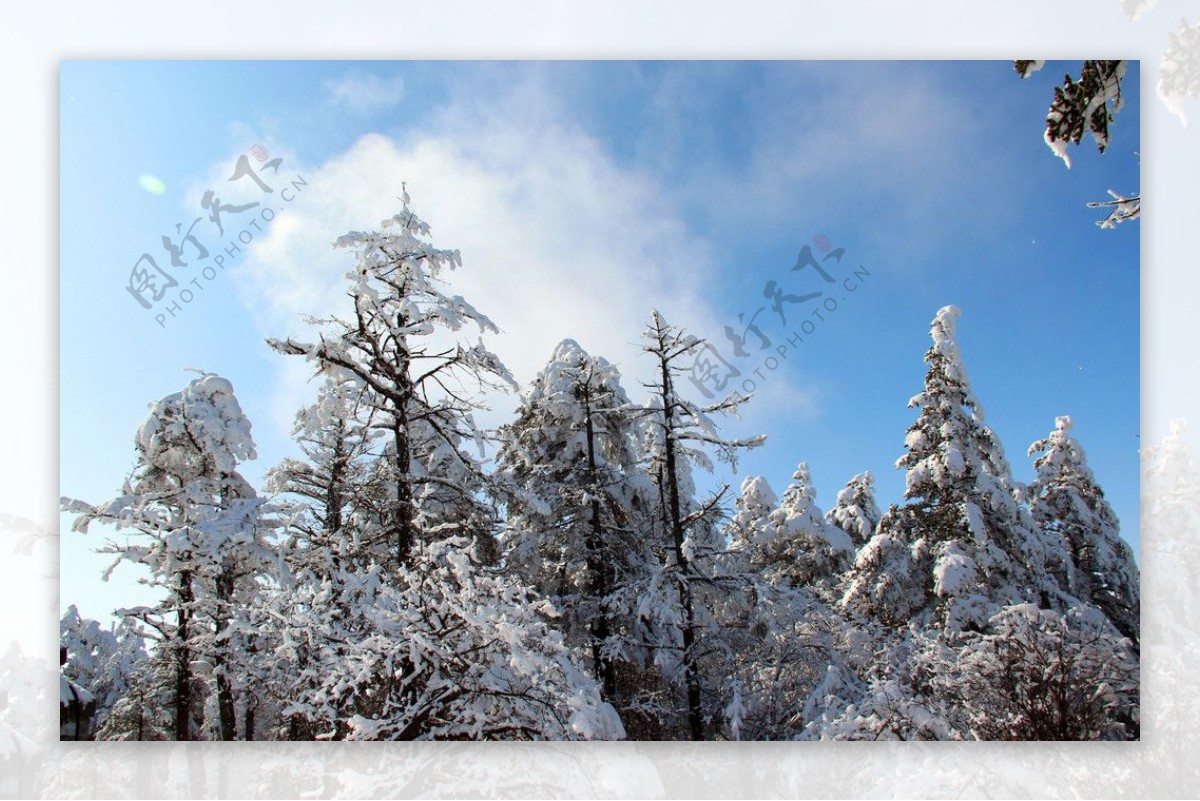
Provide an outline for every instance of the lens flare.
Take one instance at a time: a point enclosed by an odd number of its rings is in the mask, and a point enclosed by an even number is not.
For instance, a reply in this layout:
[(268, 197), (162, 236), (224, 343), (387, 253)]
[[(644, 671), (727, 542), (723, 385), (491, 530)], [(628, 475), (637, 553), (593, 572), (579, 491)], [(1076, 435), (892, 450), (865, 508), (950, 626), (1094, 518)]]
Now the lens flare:
[(155, 176), (148, 174), (142, 174), (139, 179), (139, 184), (142, 188), (151, 193), (156, 195), (160, 195), (164, 193), (166, 188), (164, 182)]

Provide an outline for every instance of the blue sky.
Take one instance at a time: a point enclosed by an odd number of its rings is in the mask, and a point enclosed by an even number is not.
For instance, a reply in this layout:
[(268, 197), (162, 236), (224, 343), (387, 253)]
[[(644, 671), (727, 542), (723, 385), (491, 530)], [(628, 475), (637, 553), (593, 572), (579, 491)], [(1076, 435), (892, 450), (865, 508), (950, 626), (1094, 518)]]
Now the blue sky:
[[(904, 476), (892, 468), (914, 416), (905, 403), (922, 387), (929, 321), (943, 304), (961, 306), (960, 341), (973, 385), (1020, 481), (1033, 475), (1024, 450), (1068, 413), (1129, 539), (1137, 545), (1139, 414), (1139, 223), (1101, 232), (1085, 202), (1139, 187), (1139, 73), (1132, 66), (1108, 152), (1100, 156), (1089, 139), (1074, 149), (1068, 170), (1040, 137), (1053, 84), (1078, 63), (1054, 63), (1022, 82), (1006, 62), (401, 62), (63, 62), (61, 69), (61, 492), (94, 502), (113, 496), (133, 463), (132, 437), (150, 402), (184, 385), (193, 366), (230, 377), (253, 424), (260, 457), (243, 471), (254, 481), (292, 449), (287, 435), (293, 412), (312, 396), (305, 366), (269, 353), (262, 338), (305, 331), (298, 315), (342, 309), (345, 259), (327, 244), (350, 227), (367, 228), (395, 211), (402, 180), (440, 246), (462, 248), (464, 267), (452, 284), (504, 331), (488, 343), (526, 381), (565, 335), (618, 364), (634, 397), (647, 366), (636, 343), (651, 306), (713, 343), (746, 378), (816, 304), (783, 304), (788, 326), (769, 307), (756, 318), (773, 348), (735, 359), (722, 329), (763, 306), (767, 281), (794, 295), (826, 290), (839, 303), (764, 381), (732, 433), (766, 433), (770, 440), (722, 482), (762, 473), (782, 492), (798, 460), (808, 461), (826, 510), (847, 478), (866, 468), (876, 474), (880, 504), (901, 501)], [(103, 537), (63, 534), (61, 598), (94, 618), (143, 599), (128, 568), (99, 585), (104, 559), (89, 552)], [(201, 275), (202, 260), (174, 269), (158, 241), (204, 214), (200, 199), (209, 188), (226, 204), (263, 203), (252, 212), (226, 215), (224, 236), (205, 218), (192, 230), (215, 257), (263, 206), (277, 211), (210, 281)], [(125, 289), (130, 269), (144, 251), (194, 292), (162, 326)], [(792, 272), (799, 250), (820, 234), (845, 251), (832, 290), (811, 270)], [(268, 197), (247, 179), (228, 182), (237, 160), (258, 143), (281, 164), (261, 177), (276, 190)], [(516, 399), (494, 398), (484, 423), (502, 423)], [(839, 283), (862, 265), (869, 272), (852, 295)], [(161, 181), (161, 193), (142, 187), (143, 175)]]

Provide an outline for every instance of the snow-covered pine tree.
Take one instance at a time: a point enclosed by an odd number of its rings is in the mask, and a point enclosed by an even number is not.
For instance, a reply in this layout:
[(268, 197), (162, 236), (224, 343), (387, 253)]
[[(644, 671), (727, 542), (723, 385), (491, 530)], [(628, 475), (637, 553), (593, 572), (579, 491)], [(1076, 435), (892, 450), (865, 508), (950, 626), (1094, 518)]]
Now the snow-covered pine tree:
[[(406, 192), (401, 213), (383, 223), (384, 232), (348, 233), (335, 243), (355, 252), (356, 264), (349, 274), (353, 317), (313, 321), (325, 331), (315, 342), (269, 340), (279, 353), (306, 356), (325, 377), (361, 388), (357, 415), (333, 414), (321, 425), (307, 474), (329, 489), (339, 440), (353, 452), (369, 438), (357, 426), (384, 433), (363, 456), (364, 475), (348, 478), (352, 512), (340, 518), (349, 557), (293, 580), (292, 600), (277, 652), (296, 674), (281, 714), (292, 724), (302, 719), (307, 735), (323, 739), (519, 739), (618, 738), (624, 734), (614, 710), (602, 700), (596, 682), (578, 669), (560, 633), (549, 627), (554, 608), (538, 599), (517, 575), (505, 575), (495, 563), (496, 511), (488, 499), (492, 483), (465, 444), (484, 442), (471, 414), (479, 407), (464, 387), (508, 387), (514, 383), (501, 362), (480, 343), (467, 348), (453, 339), (466, 324), (495, 333), (496, 327), (462, 298), (443, 292), (443, 273), (460, 265), (459, 253), (432, 246), (428, 226), (410, 210)], [(329, 528), (333, 503), (310, 497), (311, 520)], [(289, 469), (283, 477), (294, 482), (302, 471)]]
[[(136, 434), (137, 466), (125, 483), (122, 494), (97, 506), (63, 497), (63, 510), (76, 513), (75, 529), (85, 533), (92, 522), (107, 523), (130, 535), (124, 542), (110, 541), (101, 551), (115, 555), (114, 567), (125, 561), (147, 569), (146, 583), (164, 592), (158, 604), (117, 611), (139, 635), (154, 642), (156, 674), (151, 680), (156, 688), (169, 687), (173, 739), (186, 740), (208, 733), (225, 740), (236, 738), (236, 691), (241, 655), (234, 636), (235, 618), (257, 590), (257, 581), (269, 561), (259, 522), (263, 502), (236, 469), (241, 461), (255, 457), (249, 422), (238, 405), (231, 383), (219, 376), (204, 372), (185, 387), (154, 404)], [(200, 695), (211, 681), (218, 719), (204, 720)]]
[(393, 544), (396, 563), (402, 566), (420, 536), (462, 534), (474, 540), (491, 536), (491, 531), (477, 525), (492, 516), (481, 504), (482, 472), (477, 460), (464, 450), (462, 444), (482, 441), (471, 415), (478, 405), (459, 387), (515, 388), (515, 382), (500, 360), (481, 343), (467, 347), (451, 339), (465, 326), (472, 325), (481, 333), (498, 331), (493, 322), (460, 297), (443, 292), (443, 274), (461, 265), (459, 251), (437, 249), (429, 242), (430, 227), (411, 210), (406, 190), (401, 212), (382, 223), (384, 232), (350, 232), (334, 241), (335, 247), (354, 251), (356, 264), (347, 274), (354, 315), (346, 321), (336, 316), (311, 322), (323, 331), (315, 342), (269, 339), (267, 343), (279, 353), (305, 356), (321, 373), (340, 379), (353, 379), (368, 389), (372, 426), (387, 433), (385, 475), (391, 487), (384, 515), (384, 530)]
[(893, 508), (883, 517), (876, 535), (860, 550), (844, 602), (895, 626), (932, 626), (951, 634), (982, 629), (1001, 606), (1033, 602), (1047, 608), (1064, 608), (1072, 603), (1045, 569), (1048, 544), (1039, 534), (1027, 509), (1016, 501), (1018, 492), (998, 438), (984, 422), (982, 409), (971, 389), (954, 333), (960, 310), (951, 305), (940, 310), (931, 325), (932, 347), (927, 351), (925, 389), (909, 402), (920, 414), (906, 437), (906, 452), (896, 463), (906, 471), (906, 506)]
[[(174, 671), (173, 656), (156, 649), (147, 655), (143, 648), (139, 658), (129, 661), (120, 673), (125, 688), (95, 732), (96, 740), (115, 741), (160, 741), (174, 739), (173, 711), (165, 702), (171, 697), (174, 685), (173, 677)], [(126, 627), (130, 638), (141, 644), (141, 638), (130, 627)], [(197, 694), (202, 695), (202, 687), (197, 679)]]
[(1070, 417), (1056, 417), (1055, 430), (1029, 447), (1029, 454), (1036, 457), (1034, 464), (1037, 476), (1027, 489), (1033, 517), (1047, 534), (1065, 539), (1071, 557), (1066, 589), (1079, 599), (1102, 610), (1121, 633), (1136, 645), (1140, 639), (1140, 574), (1131, 548), (1120, 536), (1118, 519), (1095, 480), (1082, 447), (1070, 433), (1072, 422)]
[(881, 513), (875, 499), (874, 488), (874, 478), (868, 470), (853, 476), (838, 494), (835, 505), (826, 515), (826, 520), (849, 535), (855, 547), (860, 549), (874, 534), (881, 517)]
[[(858, 557), (844, 600), (847, 613), (866, 615), (865, 628), (882, 621), (895, 632), (880, 639), (874, 658), (850, 662), (865, 686), (860, 695), (840, 694), (841, 712), (824, 715), (815, 729), (821, 736), (927, 738), (1079, 736), (1136, 736), (1136, 661), (1122, 639), (1095, 608), (1080, 603), (1058, 579), (1071, 576), (1072, 557), (1066, 539), (1053, 527), (1043, 530), (1016, 498), (1026, 490), (1013, 482), (997, 438), (986, 426), (966, 376), (953, 332), (958, 309), (947, 306), (934, 319), (925, 390), (911, 401), (921, 411), (906, 440), (907, 452), (896, 464), (907, 469), (907, 505), (890, 509)], [(1075, 705), (1078, 716), (1047, 707), (1054, 703)], [(977, 697), (968, 704), (961, 695), (968, 683)], [(1005, 717), (996, 726), (981, 722), (995, 713)], [(1024, 710), (1019, 721), (1011, 710)]]
[[(641, 670), (653, 656), (644, 646), (655, 638), (636, 611), (645, 601), (656, 559), (647, 534), (656, 491), (639, 465), (640, 409), (632, 405), (620, 383), (620, 372), (604, 358), (591, 356), (573, 340), (563, 340), (523, 394), (515, 421), (500, 430), (501, 447), (497, 459), (509, 509), (505, 551), (508, 567), (521, 573), (559, 612), (556, 623), (571, 645), (585, 649), (607, 700), (623, 711), (640, 700), (628, 696), (630, 673)], [(627, 678), (618, 688), (618, 673)]]
[[(273, 603), (274, 613), (265, 617), (262, 630), (271, 632), (280, 665), (266, 665), (262, 683), (269, 696), (286, 706), (326, 679), (314, 667), (310, 633), (304, 630), (313, 623), (312, 588), (325, 587), (324, 609), (339, 621), (350, 615), (334, 592), (347, 569), (364, 569), (389, 559), (390, 542), (381, 536), (387, 494), (370, 444), (384, 434), (371, 431), (366, 387), (353, 379), (325, 379), (315, 402), (297, 413), (292, 432), (304, 458), (287, 458), (267, 472), (266, 489), (275, 494), (287, 514), (278, 548), (283, 569)], [(292, 713), (281, 725), (280, 737), (291, 740), (310, 739), (315, 735), (305, 717)]]
[(266, 490), (295, 500), (280, 549), (293, 576), (309, 570), (317, 580), (327, 577), (349, 561), (356, 560), (365, 564), (371, 558), (386, 558), (389, 544), (362, 538), (369, 533), (379, 531), (379, 498), (386, 495), (377, 478), (371, 445), (382, 433), (372, 432), (366, 388), (352, 380), (326, 380), (319, 389), (316, 402), (297, 413), (292, 433), (305, 458), (287, 458), (267, 472)]
[(826, 521), (815, 501), (816, 494), (807, 463), (801, 462), (793, 475), (792, 480), (779, 505), (770, 515), (768, 526), (756, 544), (752, 564), (768, 583), (775, 585), (785, 582), (794, 587), (810, 587), (820, 583), (830, 585), (835, 577), (849, 567), (853, 560), (854, 546), (848, 534)]
[(659, 541), (667, 545), (667, 566), (676, 588), (680, 634), (680, 663), (686, 695), (688, 730), (691, 740), (705, 739), (705, 719), (717, 717), (713, 714), (705, 715), (700, 661), (703, 654), (696, 635), (711, 622), (698, 600), (702, 594), (700, 584), (711, 583), (720, 552), (724, 550), (718, 523), (726, 487), (705, 499), (698, 499), (692, 475), (693, 464), (710, 471), (714, 467), (707, 451), (712, 449), (720, 459), (735, 467), (738, 451), (761, 444), (765, 438), (722, 439), (711, 415), (734, 413), (748, 398), (732, 394), (716, 404), (702, 407), (684, 398), (678, 391), (677, 378), (691, 369), (705, 342), (668, 323), (656, 309), (644, 334), (643, 351), (651, 355), (655, 363), (655, 380), (648, 385), (652, 395), (646, 418), (650, 475), (655, 482), (659, 501)]

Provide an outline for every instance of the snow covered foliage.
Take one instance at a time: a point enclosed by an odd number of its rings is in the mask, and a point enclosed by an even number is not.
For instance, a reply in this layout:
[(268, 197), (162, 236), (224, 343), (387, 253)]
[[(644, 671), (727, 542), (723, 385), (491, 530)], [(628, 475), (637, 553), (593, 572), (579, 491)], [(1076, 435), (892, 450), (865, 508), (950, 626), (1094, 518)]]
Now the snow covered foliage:
[(854, 476), (838, 494), (835, 505), (826, 515), (827, 521), (847, 534), (856, 548), (860, 548), (873, 536), (881, 518), (881, 513), (875, 499), (874, 490), (874, 479), (869, 470)]
[(1014, 67), (1021, 78), (1027, 78), (1041, 69), (1045, 66), (1045, 60), (1014, 60)]
[(365, 569), (351, 569), (325, 581), (297, 586), (293, 614), (281, 634), (275, 655), (287, 674), (294, 674), (296, 692), (282, 712), (294, 736), (319, 739), (621, 739), (625, 734), (613, 707), (601, 700), (598, 685), (575, 665), (561, 635), (550, 626), (553, 609), (518, 582), (472, 562), (466, 542), (452, 538), (417, 546), (408, 565), (397, 568), (377, 564)]
[(730, 542), (730, 553), (739, 557), (744, 564), (743, 569), (750, 569), (759, 543), (765, 539), (771, 526), (770, 517), (778, 507), (778, 498), (766, 477), (754, 476), (745, 479), (735, 500), (734, 511), (725, 529)]
[(933, 740), (1070, 740), (1137, 739), (1139, 732), (1139, 673), (1136, 652), (1097, 608), (1081, 605), (1061, 612), (1023, 604), (999, 608), (982, 629), (952, 640), (930, 630), (910, 629), (897, 638), (880, 637), (875, 655), (862, 671), (865, 682), (831, 667), (829, 680), (818, 689), (821, 715), (813, 715), (803, 738)]
[(643, 351), (654, 359), (655, 378), (646, 417), (647, 467), (656, 488), (659, 501), (656, 514), (657, 538), (669, 555), (664, 567), (677, 599), (674, 605), (680, 628), (678, 653), (686, 697), (688, 735), (694, 740), (705, 739), (706, 721), (719, 717), (713, 712), (706, 714), (701, 669), (703, 630), (716, 627), (711, 611), (705, 608), (705, 598), (721, 599), (716, 572), (723, 545), (718, 522), (726, 487), (705, 499), (698, 498), (692, 475), (693, 464), (712, 471), (711, 452), (734, 468), (739, 451), (760, 445), (764, 438), (729, 439), (721, 437), (712, 415), (734, 413), (747, 398), (734, 395), (704, 407), (687, 400), (677, 389), (678, 377), (691, 369), (705, 342), (668, 323), (656, 309), (644, 334)]
[[(1050, 149), (1070, 167), (1070, 160), (1067, 149), (1070, 144), (1079, 144), (1086, 133), (1091, 135), (1102, 154), (1109, 144), (1109, 124), (1122, 105), (1121, 84), (1127, 68), (1127, 61), (1111, 61), (1085, 60), (1082, 66), (1079, 81), (1074, 80), (1069, 74), (1065, 75), (1062, 85), (1054, 88), (1053, 99), (1047, 114), (1044, 138)], [(1015, 61), (1014, 66), (1020, 76), (1026, 78), (1042, 66), (1045, 62), (1031, 61)]]
[(1081, 600), (1102, 610), (1122, 634), (1137, 644), (1140, 616), (1140, 575), (1131, 547), (1119, 536), (1119, 522), (1087, 464), (1084, 450), (1070, 434), (1072, 423), (1070, 416), (1056, 418), (1055, 430), (1046, 438), (1031, 444), (1029, 454), (1035, 456), (1036, 479), (1028, 487), (1032, 515), (1050, 538), (1065, 540), (1071, 559), (1063, 559), (1055, 566), (1065, 589)]
[(314, 342), (270, 339), (267, 344), (282, 354), (305, 356), (321, 375), (363, 386), (372, 419), (370, 426), (387, 434), (384, 458), (377, 462), (381, 481), (389, 487), (380, 522), (383, 536), (392, 544), (394, 559), (402, 565), (419, 539), (460, 533), (474, 542), (492, 537), (490, 512), (480, 501), (482, 474), (478, 461), (465, 447), (483, 444), (471, 414), (478, 405), (463, 387), (499, 388), (516, 386), (506, 367), (480, 341), (470, 345), (456, 339), (464, 328), (473, 327), (480, 333), (498, 333), (495, 324), (461, 297), (444, 292), (444, 275), (462, 265), (459, 251), (437, 249), (430, 243), (430, 227), (411, 210), (406, 190), (401, 211), (382, 223), (383, 232), (351, 232), (337, 239), (333, 246), (354, 252), (355, 264), (346, 275), (354, 314), (347, 319), (336, 317), (310, 321), (322, 332)]
[(836, 672), (841, 663), (842, 625), (834, 610), (809, 588), (777, 587), (761, 584), (755, 590), (740, 617), (723, 616), (719, 642), (727, 648), (719, 675), (710, 673), (707, 680), (725, 704), (721, 735), (729, 739), (758, 740), (792, 739), (802, 733), (811, 716), (823, 712), (823, 707), (808, 703), (832, 670)]
[(1141, 203), (1140, 192), (1135, 192), (1126, 197), (1110, 189), (1109, 194), (1111, 199), (1103, 201), (1094, 201), (1087, 204), (1089, 208), (1097, 208), (1109, 210), (1108, 217), (1095, 223), (1102, 229), (1113, 229), (1123, 222), (1140, 219)]
[(839, 660), (846, 627), (831, 603), (838, 571), (850, 565), (853, 550), (847, 535), (824, 520), (815, 504), (807, 466), (802, 463), (781, 503), (764, 477), (747, 477), (735, 502), (735, 511), (725, 528), (729, 551), (720, 562), (720, 574), (727, 588), (721, 603), (713, 604), (722, 630), (708, 638), (724, 647), (724, 662), (720, 664), (722, 684), (738, 714), (735, 721), (727, 712), (727, 736), (732, 739), (788, 739), (800, 735), (815, 707), (807, 703)]
[(372, 445), (384, 435), (371, 427), (369, 390), (351, 380), (326, 380), (319, 389), (316, 402), (297, 413), (292, 433), (305, 458), (289, 458), (272, 468), (267, 475), (266, 490), (291, 499), (286, 537), (280, 548), (289, 570), (294, 574), (307, 570), (318, 578), (325, 578), (351, 561), (387, 557), (389, 543), (381, 541), (379, 521), (384, 513), (379, 500), (388, 496), (376, 466), (379, 455), (372, 453)]
[[(1068, 73), (1061, 86), (1055, 86), (1052, 101), (1047, 114), (1044, 139), (1051, 150), (1069, 169), (1071, 162), (1068, 151), (1071, 144), (1079, 144), (1086, 133), (1091, 135), (1100, 153), (1104, 153), (1110, 141), (1109, 126), (1122, 106), (1121, 84), (1129, 63), (1120, 60), (1110, 61), (1085, 60), (1082, 65), (1080, 79), (1076, 82)], [(1108, 210), (1108, 216), (1096, 224), (1103, 229), (1114, 229), (1124, 222), (1140, 219), (1141, 204), (1140, 191), (1125, 195), (1109, 189), (1110, 200), (1088, 202), (1087, 207)], [(1170, 109), (1178, 113), (1178, 95), (1163, 95), (1163, 82), (1187, 71), (1173, 71), (1168, 63), (1169, 49), (1163, 63), (1163, 77), (1160, 81), (1160, 94)], [(1012, 63), (1020, 77), (1026, 78), (1044, 67), (1044, 61), (1019, 60)], [(1194, 84), (1189, 91), (1194, 98), (1197, 94)]]
[[(495, 432), (475, 424), (480, 389), (511, 387), (510, 373), (483, 344), (460, 341), (466, 333), (496, 334), (495, 325), (446, 285), (459, 253), (436, 248), (404, 195), (402, 211), (375, 233), (350, 233), (335, 244), (353, 252), (346, 316), (318, 320), (312, 341), (270, 340), (276, 352), (306, 357), (319, 377), (313, 402), (295, 415), (295, 453), (267, 471), (262, 497), (240, 472), (256, 454), (250, 426), (227, 379), (205, 372), (153, 405), (134, 435), (136, 465), (117, 496), (98, 505), (62, 498), (79, 531), (98, 523), (114, 534), (103, 549), (158, 593), (154, 604), (115, 610), (116, 626), (83, 619), (72, 605), (61, 620), (63, 736), (112, 740), (1028, 739), (1135, 739), (1139, 733), (1140, 572), (1065, 416), (1030, 449), (1037, 476), (1028, 488), (1018, 484), (970, 386), (956, 334), (959, 309), (947, 305), (933, 319), (924, 389), (910, 401), (916, 417), (904, 440), (905, 498), (880, 514), (871, 473), (854, 475), (823, 515), (807, 462), (800, 462), (781, 496), (764, 475), (745, 478), (734, 496), (713, 471), (763, 440), (723, 436), (717, 421), (747, 400), (736, 395), (702, 406), (681, 392), (706, 344), (652, 312), (642, 350), (653, 370), (644, 399), (630, 399), (615, 365), (566, 338), (521, 393), (513, 416)], [(1147, 456), (1155, 525), (1187, 531), (1200, 516), (1195, 498), (1198, 471), (1178, 429)], [(0, 695), (0, 740), (14, 712)], [(1182, 545), (1170, 558), (1198, 561)]]
[[(821, 696), (802, 736), (811, 739), (1134, 739), (1138, 735), (1137, 622), (1125, 633), (1119, 608), (1110, 616), (1079, 578), (1088, 557), (1072, 545), (1072, 538), (1092, 549), (1097, 538), (1124, 554), (1111, 514), (1063, 417), (1052, 437), (1034, 444), (1038, 476), (1027, 490), (1013, 481), (996, 435), (984, 423), (982, 411), (972, 392), (955, 338), (956, 307), (945, 307), (934, 319), (925, 388), (911, 403), (921, 413), (906, 437), (907, 452), (896, 464), (906, 470), (907, 504), (889, 508), (849, 574), (840, 609), (849, 632)], [(1119, 559), (1121, 581), (1136, 600), (1136, 567)]]
[(1075, 607), (1061, 613), (1027, 604), (1003, 608), (989, 620), (986, 632), (972, 638), (945, 664), (934, 664), (929, 672), (942, 713), (972, 739), (1038, 740), (1075, 740), (1136, 739), (1140, 728), (1138, 708), (1139, 678), (1137, 659), (1128, 642), (1115, 631), (1107, 618), (1093, 607)]
[[(383, 224), (396, 232), (347, 234), (335, 244), (355, 251), (356, 265), (349, 273), (353, 318), (314, 321), (326, 331), (313, 343), (271, 340), (272, 347), (287, 355), (305, 355), (327, 379), (316, 405), (299, 415), (296, 432), (307, 459), (287, 461), (272, 472), (272, 486), (300, 502), (283, 546), (280, 611), (267, 625), (279, 664), (272, 683), (280, 717), (280, 736), (303, 739), (622, 738), (621, 722), (550, 622), (560, 612), (537, 596), (520, 571), (504, 571), (495, 542), (498, 512), (490, 498), (504, 491), (466, 446), (482, 451), (484, 437), (471, 418), (478, 402), (458, 386), (507, 386), (513, 381), (499, 360), (480, 344), (469, 346), (447, 340), (468, 324), (494, 334), (496, 327), (462, 298), (444, 293), (441, 276), (460, 265), (458, 252), (435, 249), (428, 240), (430, 228), (409, 209), (406, 193), (402, 212)], [(592, 484), (579, 487), (578, 503)]]
[(603, 358), (591, 356), (572, 340), (563, 340), (522, 396), (515, 421), (500, 430), (499, 485), (508, 509), (503, 555), (509, 568), (526, 578), (557, 610), (555, 625), (591, 665), (607, 699), (629, 714), (645, 706), (662, 687), (644, 687), (656, 655), (648, 644), (666, 640), (661, 621), (639, 613), (642, 608), (663, 606), (660, 557), (653, 547), (651, 526), (657, 491), (640, 464), (643, 410), (631, 403), (620, 383), (620, 372)]
[(105, 727), (116, 706), (129, 693), (130, 679), (141, 667), (147, 658), (143, 640), (129, 625), (122, 623), (115, 631), (103, 628), (99, 622), (81, 617), (76, 607), (71, 604), (60, 621), (60, 649), (62, 653), (61, 675), (73, 685), (87, 692), (95, 701), (95, 708), (90, 718), (89, 730), (74, 739), (90, 739), (96, 731)]
[[(808, 586), (820, 580), (830, 579), (850, 566), (854, 553), (854, 547), (848, 534), (826, 521), (815, 501), (815, 493), (807, 463), (800, 463), (782, 500), (764, 517), (740, 528), (752, 528), (752, 533), (743, 545), (750, 567), (768, 584), (777, 585), (785, 582), (794, 587)], [(752, 496), (743, 502), (739, 514), (753, 510), (774, 494), (761, 478), (743, 485), (743, 495), (748, 489)]]

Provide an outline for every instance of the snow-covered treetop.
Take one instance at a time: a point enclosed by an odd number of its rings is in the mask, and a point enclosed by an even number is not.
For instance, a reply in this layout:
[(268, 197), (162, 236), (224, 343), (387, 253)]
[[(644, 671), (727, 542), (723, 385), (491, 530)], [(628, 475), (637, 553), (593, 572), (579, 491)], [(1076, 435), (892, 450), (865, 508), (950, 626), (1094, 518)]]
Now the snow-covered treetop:
[[(474, 344), (419, 344), (439, 330), (457, 332), (470, 323), (481, 333), (499, 333), (495, 324), (460, 296), (445, 294), (441, 273), (461, 267), (460, 251), (435, 248), (428, 239), (431, 228), (410, 209), (408, 193), (404, 191), (402, 211), (381, 223), (381, 232), (352, 231), (334, 240), (334, 247), (353, 250), (356, 262), (346, 275), (351, 284), (347, 294), (354, 300), (354, 320), (335, 318), (308, 320), (333, 334), (320, 336), (317, 342), (269, 339), (267, 344), (280, 353), (305, 356), (319, 365), (319, 371), (342, 377), (353, 376), (396, 405), (411, 397), (415, 386), (430, 378), (430, 385), (442, 378), (443, 370), (469, 376), (490, 387), (516, 389), (516, 383), (504, 364), (479, 341)], [(421, 360), (426, 368), (415, 376), (408, 372), (413, 360)]]
[(861, 546), (873, 536), (881, 516), (874, 494), (874, 479), (870, 471), (864, 471), (851, 478), (838, 494), (835, 506), (827, 513), (826, 518), (829, 522), (848, 534), (856, 547)]
[(1040, 454), (1034, 464), (1038, 476), (1030, 487), (1032, 492), (1054, 480), (1062, 481), (1066, 477), (1075, 477), (1090, 484), (1093, 480), (1092, 470), (1087, 466), (1085, 450), (1069, 433), (1073, 425), (1070, 416), (1060, 416), (1056, 418), (1055, 429), (1048, 437), (1035, 442), (1029, 447), (1028, 455)]
[(734, 520), (743, 515), (756, 515), (758, 511), (766, 509), (768, 513), (778, 505), (777, 495), (766, 478), (762, 476), (746, 477), (741, 486), (737, 505), (739, 509), (735, 515)]
[[(930, 333), (933, 345), (925, 361), (932, 363), (934, 355), (939, 356), (941, 361), (942, 377), (944, 381), (953, 383), (961, 388), (962, 397), (961, 402), (973, 409), (978, 407), (978, 403), (969, 389), (969, 381), (956, 336), (957, 332), (957, 322), (961, 315), (961, 309), (953, 304), (940, 308), (931, 324)], [(910, 401), (910, 407), (917, 405), (918, 396)]]
[(577, 394), (583, 381), (599, 393), (607, 396), (605, 406), (629, 404), (620, 385), (620, 372), (603, 357), (592, 356), (573, 339), (564, 339), (555, 348), (549, 361), (535, 377), (526, 393), (526, 403), (541, 405), (544, 410), (554, 412), (562, 403), (571, 408), (577, 405)]
[[(506, 442), (500, 460), (511, 468), (522, 469), (581, 471), (590, 458), (598, 466), (609, 465), (629, 469), (635, 457), (629, 450), (632, 444), (623, 440), (624, 434), (635, 435), (635, 416), (641, 411), (631, 404), (621, 384), (619, 371), (604, 358), (591, 355), (572, 339), (564, 339), (555, 348), (550, 359), (522, 393), (517, 423), (506, 428)], [(589, 425), (595, 436), (590, 457), (586, 435)]]
[(935, 344), (943, 342), (954, 343), (956, 332), (956, 324), (962, 313), (958, 306), (950, 304), (939, 309), (931, 325), (931, 335)]
[(251, 424), (244, 414), (234, 394), (232, 384), (226, 379), (211, 373), (202, 373), (182, 390), (167, 396), (151, 406), (150, 412), (139, 427), (136, 436), (136, 447), (147, 463), (185, 481), (203, 475), (231, 475), (239, 462), (255, 458), (255, 448), (251, 433)]
[(653, 355), (659, 360), (661, 380), (654, 385), (657, 395), (651, 399), (650, 407), (663, 409), (665, 419), (654, 422), (657, 426), (675, 429), (674, 436), (689, 459), (706, 471), (712, 472), (713, 465), (705, 451), (705, 446), (715, 451), (719, 459), (736, 469), (738, 451), (762, 445), (766, 439), (765, 434), (738, 439), (722, 438), (712, 415), (719, 413), (737, 415), (739, 408), (751, 397), (732, 392), (725, 398), (711, 405), (700, 406), (687, 400), (679, 393), (674, 380), (675, 376), (693, 367), (692, 357), (705, 345), (704, 341), (669, 323), (658, 309), (653, 309), (649, 325), (642, 334), (646, 342), (642, 350)]
[(815, 504), (816, 492), (807, 463), (802, 461), (793, 475), (792, 481), (785, 493), (778, 509), (772, 514), (771, 519), (778, 527), (784, 537), (808, 537), (818, 547), (837, 553), (852, 555), (855, 549), (849, 537), (845, 532), (826, 522), (820, 508)]
[(738, 552), (755, 548), (769, 525), (769, 518), (778, 506), (778, 497), (765, 476), (749, 476), (743, 480), (734, 504), (735, 509), (727, 525), (726, 530), (730, 539), (731, 550)]
[[(461, 267), (461, 255), (458, 250), (435, 249), (428, 240), (431, 233), (430, 226), (409, 208), (410, 199), (405, 187), (401, 197), (403, 205), (401, 212), (379, 223), (385, 232), (352, 231), (335, 239), (333, 247), (354, 250), (357, 256), (355, 266), (345, 276), (353, 282), (349, 293), (354, 297), (378, 302), (380, 289), (373, 281), (380, 281), (411, 299), (406, 316), (408, 333), (423, 334), (432, 332), (432, 322), (436, 319), (452, 330), (458, 330), (466, 319), (476, 322), (481, 331), (498, 331), (493, 323), (458, 296), (446, 297), (435, 286), (442, 271)], [(417, 310), (416, 302), (423, 298), (433, 301), (424, 312)]]
[(447, 250), (434, 248), (428, 238), (431, 232), (430, 226), (410, 209), (408, 192), (402, 194), (403, 208), (399, 213), (381, 222), (382, 232), (350, 232), (334, 240), (334, 247), (354, 250), (357, 262), (345, 276), (352, 282), (349, 294), (370, 307), (378, 306), (391, 295), (403, 300), (397, 333), (420, 335), (432, 333), (436, 322), (456, 332), (467, 322), (473, 322), (481, 332), (499, 333), (495, 324), (458, 295), (447, 296), (439, 289), (441, 272), (461, 268), (461, 254), (457, 249)]
[(978, 482), (984, 475), (993, 477), (999, 486), (983, 488), (983, 494), (988, 496), (1013, 489), (1010, 469), (999, 439), (985, 424), (982, 406), (973, 394), (956, 337), (956, 323), (962, 312), (958, 306), (948, 305), (939, 310), (931, 325), (932, 344), (924, 358), (929, 367), (925, 382), (925, 389), (910, 400), (909, 407), (921, 409), (920, 417), (909, 430), (906, 440), (906, 453), (897, 460), (896, 467), (906, 470), (906, 497), (936, 500), (950, 487), (957, 486), (961, 491), (970, 482)]
[(736, 552), (770, 584), (784, 580), (796, 588), (808, 585), (816, 580), (827, 579), (849, 566), (854, 554), (854, 547), (849, 535), (826, 520), (815, 502), (816, 492), (806, 463), (800, 463), (791, 483), (779, 502), (766, 479), (761, 477), (746, 478), (736, 501), (736, 510), (727, 528), (731, 549)]

